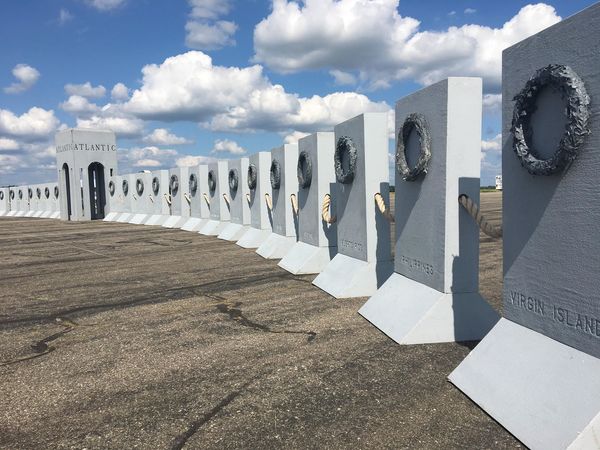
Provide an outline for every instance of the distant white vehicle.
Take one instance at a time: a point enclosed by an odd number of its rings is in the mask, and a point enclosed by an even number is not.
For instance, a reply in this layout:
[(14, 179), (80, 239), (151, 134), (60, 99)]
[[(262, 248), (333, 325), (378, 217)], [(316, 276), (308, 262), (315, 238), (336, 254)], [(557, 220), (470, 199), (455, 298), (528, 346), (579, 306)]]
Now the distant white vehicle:
[(503, 187), (502, 182), (502, 175), (497, 175), (495, 178), (495, 185), (496, 190), (502, 191)]

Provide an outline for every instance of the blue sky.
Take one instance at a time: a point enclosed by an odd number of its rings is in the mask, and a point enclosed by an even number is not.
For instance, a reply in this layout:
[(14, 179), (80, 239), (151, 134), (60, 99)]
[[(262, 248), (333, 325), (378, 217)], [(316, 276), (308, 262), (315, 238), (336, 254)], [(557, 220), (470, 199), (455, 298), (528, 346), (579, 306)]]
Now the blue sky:
[(51, 181), (55, 179), (53, 136), (57, 129), (76, 126), (110, 128), (117, 133), (120, 156), (120, 172), (162, 168), (200, 163), (215, 158), (231, 158), (280, 145), (312, 131), (331, 130), (335, 124), (365, 111), (391, 111), (398, 98), (448, 76), (481, 76), (484, 80), (484, 105), (482, 184), (492, 184), (494, 175), (500, 172), (500, 73), (502, 49), (594, 3), (590, 0), (564, 0), (538, 4), (525, 1), (361, 0), (230, 0), (5, 0), (0, 8), (0, 185)]

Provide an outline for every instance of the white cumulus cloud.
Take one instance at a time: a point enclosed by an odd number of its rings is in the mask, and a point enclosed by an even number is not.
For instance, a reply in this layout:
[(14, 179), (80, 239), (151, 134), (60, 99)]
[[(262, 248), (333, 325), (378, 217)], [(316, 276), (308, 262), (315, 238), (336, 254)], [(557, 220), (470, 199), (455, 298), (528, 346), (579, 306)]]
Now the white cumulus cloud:
[(289, 144), (297, 143), (300, 139), (309, 135), (309, 133), (294, 131), (294, 132), (287, 134), (284, 138), (284, 143)]
[(51, 135), (57, 128), (59, 124), (59, 120), (55, 117), (53, 110), (47, 110), (37, 107), (32, 107), (25, 113), (19, 116), (8, 110), (0, 109), (0, 135), (22, 139), (28, 141), (42, 140)]
[(92, 103), (86, 98), (79, 95), (71, 95), (66, 101), (60, 104), (60, 108), (69, 113), (76, 115), (83, 116), (91, 114), (96, 113), (101, 109), (96, 104)]
[(233, 21), (215, 21), (217, 22), (193, 21), (187, 22), (185, 27), (186, 31), (186, 45), (191, 48), (205, 50), (215, 50), (226, 46), (230, 46), (235, 44), (233, 37), (238, 27)]
[(483, 140), (482, 143), (482, 150), (484, 153), (489, 151), (490, 152), (499, 152), (501, 149), (501, 142), (502, 136), (501, 134), (497, 134), (496, 136), (489, 140)]
[(143, 121), (134, 117), (111, 115), (94, 115), (88, 118), (80, 117), (77, 118), (77, 127), (82, 128), (109, 130), (114, 132), (117, 136), (117, 138), (132, 138), (141, 136), (143, 134), (144, 126)]
[(126, 3), (127, 0), (87, 0), (87, 4), (96, 9), (103, 12), (113, 10), (122, 6)]
[(217, 159), (213, 157), (193, 155), (187, 155), (176, 159), (175, 164), (178, 167), (191, 167), (196, 166), (201, 164), (205, 164), (212, 163), (217, 161)]
[(18, 64), (13, 68), (12, 73), (17, 80), (9, 86), (4, 88), (4, 92), (10, 94), (18, 94), (28, 90), (37, 82), (40, 77), (40, 72), (33, 67), (26, 64)]
[(271, 14), (257, 25), (254, 32), (255, 62), (264, 63), (275, 70), (286, 73), (312, 69), (326, 69), (354, 73), (370, 88), (386, 87), (395, 80), (411, 79), (423, 85), (428, 85), (449, 76), (482, 76), (487, 89), (498, 90), (501, 82), (501, 52), (505, 48), (561, 20), (552, 6), (541, 3), (525, 6), (511, 19), (498, 28), (474, 24), (434, 31), (421, 30), (419, 21), (413, 18), (400, 16), (398, 12), (399, 0), (306, 0), (301, 3), (291, 0), (274, 0)]
[(242, 147), (236, 142), (228, 139), (221, 140), (216, 140), (213, 148), (211, 152), (213, 154), (220, 154), (227, 153), (233, 155), (242, 155), (246, 153), (246, 150)]
[(214, 66), (210, 57), (200, 51), (191, 51), (186, 53), (168, 58), (160, 65), (148, 65), (143, 68), (142, 87), (134, 91), (129, 101), (124, 106), (125, 111), (150, 120), (176, 121), (183, 120), (195, 121), (214, 130), (240, 132), (261, 130), (282, 132), (295, 130), (309, 132), (330, 129), (336, 124), (364, 112), (390, 111), (390, 107), (384, 102), (373, 102), (364, 95), (351, 92), (339, 92), (323, 96), (301, 97), (296, 94), (286, 92), (282, 85), (273, 84), (263, 73), (262, 67), (258, 65), (243, 68)]
[(106, 88), (101, 85), (93, 87), (89, 81), (82, 84), (68, 84), (64, 86), (65, 92), (69, 95), (75, 95), (88, 98), (101, 98), (105, 96), (106, 92)]
[(125, 84), (121, 83), (116, 83), (113, 87), (111, 91), (111, 98), (115, 101), (120, 102), (125, 101), (129, 99), (129, 90)]
[(0, 151), (10, 151), (19, 149), (20, 147), (19, 143), (15, 140), (6, 138), (1, 138), (0, 136)]
[(231, 9), (231, 0), (189, 0), (188, 2), (192, 9), (185, 27), (186, 31), (186, 45), (191, 48), (202, 50), (215, 50), (227, 46), (235, 45), (234, 35), (238, 28), (235, 22), (223, 20), (218, 20), (223, 16), (229, 13)]
[(216, 19), (229, 13), (231, 9), (231, 0), (189, 0), (188, 2), (192, 9), (190, 15), (192, 18), (211, 19)]
[(162, 128), (158, 128), (148, 135), (143, 138), (144, 142), (153, 145), (161, 145), (161, 146), (190, 144), (192, 141), (182, 137), (177, 136), (169, 132), (169, 130)]
[(118, 152), (120, 172), (125, 173), (134, 170), (146, 169), (169, 168), (174, 166), (176, 160), (179, 156), (178, 152), (173, 149), (161, 149), (155, 146), (147, 146), (145, 147), (136, 147), (125, 149), (120, 147)]

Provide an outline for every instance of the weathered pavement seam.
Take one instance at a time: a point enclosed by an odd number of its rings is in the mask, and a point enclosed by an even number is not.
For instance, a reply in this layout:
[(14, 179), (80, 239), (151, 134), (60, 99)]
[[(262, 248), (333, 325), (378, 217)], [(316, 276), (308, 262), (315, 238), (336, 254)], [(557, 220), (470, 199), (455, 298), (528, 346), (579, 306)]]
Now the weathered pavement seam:
[(176, 437), (171, 446), (171, 450), (181, 450), (192, 436), (200, 430), (200, 428), (210, 421), (239, 396), (243, 393), (243, 391), (255, 380), (252, 380), (244, 384), (240, 389), (230, 393), (225, 397), (213, 408), (199, 419), (191, 423), (187, 430), (183, 433)]
[(251, 328), (260, 331), (275, 334), (299, 334), (308, 335), (307, 340), (310, 344), (316, 337), (318, 333), (311, 331), (278, 330), (273, 330), (268, 326), (251, 320), (247, 318), (239, 307), (243, 303), (237, 302), (233, 304), (222, 303), (215, 305), (218, 311), (228, 315), (229, 319), (234, 321), (243, 326)]

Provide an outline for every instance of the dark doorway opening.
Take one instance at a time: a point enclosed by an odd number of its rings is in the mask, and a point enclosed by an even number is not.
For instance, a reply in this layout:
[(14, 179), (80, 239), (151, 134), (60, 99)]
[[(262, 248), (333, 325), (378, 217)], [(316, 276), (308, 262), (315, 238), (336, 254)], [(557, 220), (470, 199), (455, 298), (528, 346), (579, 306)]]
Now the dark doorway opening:
[(105, 215), (106, 198), (105, 191), (104, 166), (100, 163), (96, 162), (89, 165), (88, 170), (90, 205), (90, 211), (91, 219), (94, 220), (104, 219)]
[(63, 175), (64, 175), (65, 187), (67, 207), (67, 220), (71, 220), (72, 211), (71, 204), (70, 180), (70, 177), (69, 168), (67, 164), (68, 163), (64, 163), (62, 167)]

